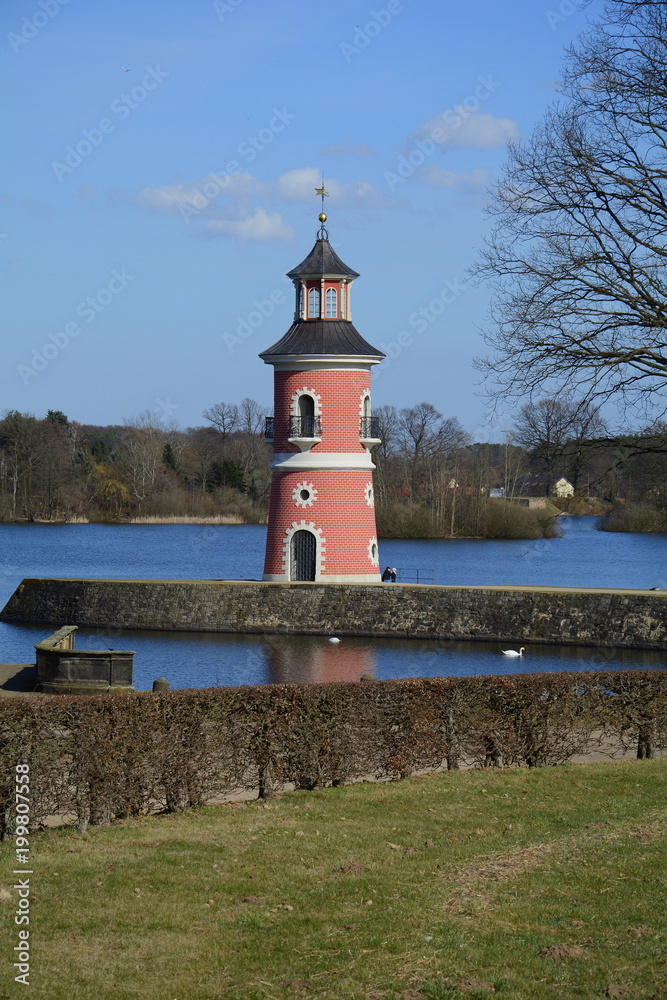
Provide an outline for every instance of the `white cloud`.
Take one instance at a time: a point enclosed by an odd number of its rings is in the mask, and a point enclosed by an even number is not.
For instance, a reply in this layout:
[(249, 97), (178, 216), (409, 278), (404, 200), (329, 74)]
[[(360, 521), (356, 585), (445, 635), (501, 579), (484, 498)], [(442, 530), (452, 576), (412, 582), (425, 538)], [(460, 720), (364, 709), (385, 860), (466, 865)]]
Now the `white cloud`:
[(170, 213), (179, 213), (183, 206), (203, 211), (218, 197), (248, 198), (267, 193), (267, 187), (249, 173), (229, 174), (222, 171), (218, 173), (212, 173), (201, 179), (189, 182), (142, 189), (137, 196), (138, 205), (149, 209)]
[(413, 139), (430, 139), (445, 148), (491, 148), (504, 145), (509, 139), (517, 139), (520, 135), (517, 122), (506, 118), (497, 118), (490, 114), (468, 111), (462, 106), (447, 109), (422, 124), (414, 135)]
[[(279, 197), (289, 201), (308, 201), (314, 199), (315, 195), (314, 189), (322, 185), (322, 176), (320, 171), (313, 167), (304, 167), (289, 171), (278, 178), (276, 185), (276, 190)], [(331, 182), (327, 181), (325, 186), (330, 192)]]
[(424, 183), (430, 186), (447, 188), (451, 190), (462, 191), (468, 193), (476, 193), (485, 188), (489, 182), (489, 172), (482, 169), (475, 169), (468, 173), (459, 173), (434, 165), (427, 165), (418, 170), (416, 176)]
[(294, 229), (283, 222), (282, 216), (277, 212), (269, 213), (260, 207), (251, 215), (244, 219), (238, 220), (216, 220), (207, 222), (206, 229), (213, 236), (225, 236), (238, 239), (243, 242), (253, 242), (292, 241), (295, 237)]
[[(207, 235), (234, 238), (243, 242), (292, 241), (295, 237), (294, 229), (283, 221), (280, 212), (273, 210), (275, 204), (300, 202), (310, 204), (315, 212), (317, 208), (315, 189), (322, 184), (321, 173), (316, 167), (302, 167), (286, 172), (272, 182), (261, 182), (250, 173), (229, 175), (222, 172), (189, 182), (142, 188), (134, 202), (144, 209), (179, 216), (186, 222), (203, 224)], [(326, 189), (337, 205), (350, 205), (367, 208), (384, 204), (384, 199), (372, 185), (364, 181), (347, 184), (325, 179)]]

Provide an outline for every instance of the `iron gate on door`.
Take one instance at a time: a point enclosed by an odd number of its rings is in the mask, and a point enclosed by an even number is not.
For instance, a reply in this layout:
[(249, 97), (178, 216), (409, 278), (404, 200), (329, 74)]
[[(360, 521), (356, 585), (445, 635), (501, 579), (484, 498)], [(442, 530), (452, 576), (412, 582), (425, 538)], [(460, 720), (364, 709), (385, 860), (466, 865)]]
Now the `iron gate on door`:
[(311, 531), (300, 529), (295, 532), (291, 538), (290, 565), (290, 579), (297, 581), (314, 581), (316, 573), (316, 548), (317, 542), (316, 537)]

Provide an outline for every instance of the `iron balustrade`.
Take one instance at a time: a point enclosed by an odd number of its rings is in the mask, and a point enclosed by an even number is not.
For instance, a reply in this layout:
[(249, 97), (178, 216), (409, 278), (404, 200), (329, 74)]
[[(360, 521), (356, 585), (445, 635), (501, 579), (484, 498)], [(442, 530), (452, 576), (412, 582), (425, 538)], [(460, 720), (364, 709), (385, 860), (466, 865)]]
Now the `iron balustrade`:
[(418, 584), (435, 584), (435, 570), (431, 569), (409, 568), (399, 568), (397, 571), (397, 580), (400, 582), (414, 582)]
[(318, 416), (310, 416), (291, 416), (289, 419), (289, 427), (288, 438), (321, 438), (321, 418)]
[(365, 416), (360, 418), (360, 439), (381, 439), (380, 426), (380, 417)]
[[(317, 416), (289, 416), (288, 438), (321, 438), (321, 418)], [(377, 440), (381, 439), (380, 424), (380, 417), (360, 417), (360, 438), (368, 440), (373, 439)], [(271, 416), (265, 418), (265, 439), (274, 439), (275, 418)]]

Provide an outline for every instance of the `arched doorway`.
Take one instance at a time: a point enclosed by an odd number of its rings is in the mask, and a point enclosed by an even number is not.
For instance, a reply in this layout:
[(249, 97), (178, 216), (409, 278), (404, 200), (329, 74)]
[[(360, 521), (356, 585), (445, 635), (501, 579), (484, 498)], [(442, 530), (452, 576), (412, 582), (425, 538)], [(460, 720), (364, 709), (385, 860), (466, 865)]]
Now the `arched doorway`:
[(299, 581), (315, 581), (316, 571), (317, 538), (310, 530), (299, 529), (292, 536), (290, 542), (290, 580)]

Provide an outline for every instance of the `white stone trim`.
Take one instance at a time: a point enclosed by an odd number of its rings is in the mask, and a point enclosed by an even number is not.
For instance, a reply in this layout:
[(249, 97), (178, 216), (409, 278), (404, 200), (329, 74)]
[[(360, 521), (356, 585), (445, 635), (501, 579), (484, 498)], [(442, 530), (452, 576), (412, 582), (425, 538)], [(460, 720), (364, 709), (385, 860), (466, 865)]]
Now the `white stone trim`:
[[(317, 498), (318, 491), (313, 484), (304, 481), (296, 485), (291, 493), (297, 507), (311, 507)], [(305, 499), (300, 496), (302, 491), (308, 491), (309, 497)]]
[(350, 356), (336, 355), (327, 357), (322, 355), (281, 355), (263, 359), (265, 364), (273, 364), (276, 370), (298, 371), (335, 370), (353, 370), (368, 371), (371, 365), (380, 364), (384, 357), (376, 356)]
[(360, 395), (359, 412), (360, 418), (362, 418), (366, 415), (364, 411), (364, 402), (367, 397), (369, 401), (369, 411), (368, 416), (370, 416), (372, 411), (371, 400), (371, 393), (370, 388), (362, 391)]
[(370, 539), (367, 547), (369, 560), (370, 560), (372, 564), (379, 567), (379, 553), (377, 540), (376, 536)]
[(292, 402), (291, 415), (298, 418), (300, 415), (298, 403), (299, 399), (302, 395), (309, 395), (314, 401), (314, 416), (321, 416), (321, 396), (315, 392), (315, 391), (304, 386), (303, 388), (294, 392), (291, 397)]
[(372, 482), (368, 482), (365, 487), (365, 496), (366, 502), (369, 507), (374, 508), (375, 505), (374, 500), (374, 490)]
[(313, 522), (307, 522), (302, 519), (298, 524), (295, 520), (290, 527), (285, 530), (285, 536), (283, 540), (283, 553), (282, 557), (283, 573), (282, 579), (290, 580), (290, 545), (292, 536), (299, 530), (310, 530), (316, 537), (315, 583), (319, 581), (325, 565), (326, 544), (320, 528), (316, 528)]
[(305, 452), (275, 453), (270, 468), (286, 471), (293, 471), (302, 472), (319, 469), (338, 471), (355, 471), (362, 470), (371, 471), (375, 469), (370, 452), (367, 448), (364, 452), (354, 453), (326, 453), (309, 451)]

